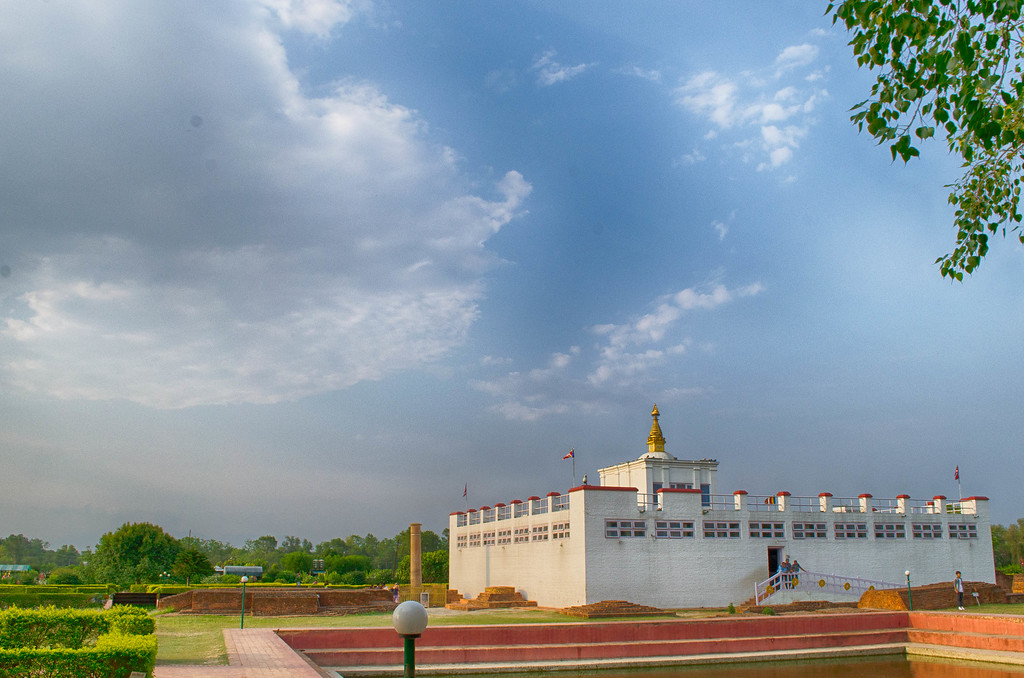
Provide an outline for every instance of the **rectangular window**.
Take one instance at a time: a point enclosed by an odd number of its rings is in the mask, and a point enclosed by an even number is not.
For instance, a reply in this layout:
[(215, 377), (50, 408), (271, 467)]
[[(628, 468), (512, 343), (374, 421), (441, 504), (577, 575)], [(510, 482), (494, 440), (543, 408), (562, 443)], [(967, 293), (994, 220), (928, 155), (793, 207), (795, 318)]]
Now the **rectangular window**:
[(465, 548), (468, 543), (468, 539), (467, 535), (457, 535), (457, 548)]
[(703, 532), (704, 538), (740, 538), (740, 531), (739, 522), (728, 522), (704, 521), (703, 526)]
[(551, 534), (553, 540), (562, 539), (568, 539), (570, 535), (569, 528), (569, 522), (557, 523), (551, 526), (552, 533)]
[(798, 539), (827, 538), (827, 531), (825, 523), (806, 523), (794, 522), (792, 528), (794, 539)]
[(532, 541), (544, 541), (548, 540), (549, 536), (549, 530), (548, 525), (539, 525), (532, 528)]
[(535, 515), (546, 514), (548, 511), (548, 503), (547, 499), (535, 499), (531, 501), (531, 515)]
[(461, 514), (457, 516), (457, 527), (462, 527), (467, 525), (468, 518), (466, 514)]
[(496, 510), (492, 508), (483, 511), (483, 523), (495, 522)]
[(479, 547), (481, 544), (481, 537), (480, 533), (471, 533), (469, 536), (469, 547)]
[(605, 520), (605, 534), (606, 538), (623, 538), (646, 537), (646, 521), (642, 520)]
[(555, 512), (568, 510), (569, 506), (569, 494), (553, 497), (552, 506), (551, 511)]
[(670, 482), (669, 487), (673, 489), (693, 489), (693, 483), (684, 483)]
[(752, 522), (749, 523), (750, 538), (768, 538), (781, 539), (785, 538), (785, 523), (761, 522)]
[(973, 524), (961, 524), (949, 523), (949, 539), (977, 539), (977, 526)]
[(483, 541), (483, 545), (487, 546), (488, 545), (495, 545), (495, 532), (484, 532), (482, 536)]
[(941, 539), (943, 531), (941, 523), (914, 523), (912, 526), (912, 535), (914, 539)]
[(515, 503), (514, 506), (514, 516), (516, 518), (528, 515), (529, 511), (529, 507), (528, 504), (522, 503)]
[(655, 538), (662, 538), (675, 539), (682, 538), (694, 538), (694, 521), (662, 521), (660, 520), (656, 522)]
[(497, 533), (497, 544), (501, 545), (508, 544), (512, 543), (512, 530), (499, 530)]
[(905, 527), (903, 524), (883, 523), (875, 523), (875, 539), (901, 539), (905, 538)]
[(472, 511), (469, 515), (469, 524), (471, 525), (480, 524), (481, 520), (481, 514), (476, 511)]
[(867, 535), (866, 523), (835, 523), (835, 537), (837, 540), (844, 539), (865, 539)]
[(497, 518), (499, 521), (506, 520), (511, 518), (511, 506), (502, 506), (497, 508)]
[(516, 528), (514, 531), (514, 543), (522, 543), (530, 541), (530, 530), (527, 526), (522, 528)]

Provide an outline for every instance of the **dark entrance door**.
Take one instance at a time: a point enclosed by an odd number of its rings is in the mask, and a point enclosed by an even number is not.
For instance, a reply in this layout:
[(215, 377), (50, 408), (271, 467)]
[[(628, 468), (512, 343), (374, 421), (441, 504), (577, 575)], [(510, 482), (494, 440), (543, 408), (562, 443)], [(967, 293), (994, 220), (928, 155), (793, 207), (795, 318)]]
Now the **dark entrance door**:
[(768, 547), (768, 576), (770, 577), (778, 572), (779, 565), (781, 561), (781, 555), (782, 547)]

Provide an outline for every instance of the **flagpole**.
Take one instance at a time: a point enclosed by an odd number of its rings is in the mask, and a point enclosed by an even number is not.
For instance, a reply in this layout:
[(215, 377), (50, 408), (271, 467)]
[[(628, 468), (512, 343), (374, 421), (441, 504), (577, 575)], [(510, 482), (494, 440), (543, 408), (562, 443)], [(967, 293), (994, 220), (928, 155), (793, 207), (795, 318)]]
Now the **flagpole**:
[(572, 486), (574, 487), (576, 486), (575, 465), (575, 458), (573, 454), (572, 461), (572, 471), (573, 481)]

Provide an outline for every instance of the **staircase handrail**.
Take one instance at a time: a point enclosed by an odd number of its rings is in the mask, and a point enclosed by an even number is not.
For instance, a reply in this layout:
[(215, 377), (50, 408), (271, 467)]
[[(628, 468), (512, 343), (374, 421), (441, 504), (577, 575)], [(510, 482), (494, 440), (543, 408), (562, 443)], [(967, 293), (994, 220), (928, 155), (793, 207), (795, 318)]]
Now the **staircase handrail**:
[(777, 573), (762, 582), (755, 583), (755, 602), (759, 604), (781, 590), (815, 591), (835, 594), (860, 596), (866, 591), (871, 590), (901, 588), (902, 584), (862, 578), (802, 570), (798, 573)]

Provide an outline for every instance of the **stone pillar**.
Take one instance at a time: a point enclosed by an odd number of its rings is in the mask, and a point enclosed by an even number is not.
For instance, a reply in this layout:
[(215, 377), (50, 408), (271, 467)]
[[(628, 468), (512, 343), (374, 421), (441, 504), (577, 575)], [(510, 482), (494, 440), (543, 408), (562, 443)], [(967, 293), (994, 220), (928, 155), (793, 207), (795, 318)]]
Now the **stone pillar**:
[(421, 534), (421, 523), (412, 523), (410, 526), (410, 599), (418, 602), (422, 588)]

